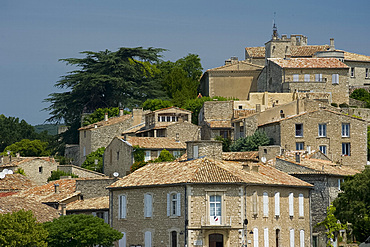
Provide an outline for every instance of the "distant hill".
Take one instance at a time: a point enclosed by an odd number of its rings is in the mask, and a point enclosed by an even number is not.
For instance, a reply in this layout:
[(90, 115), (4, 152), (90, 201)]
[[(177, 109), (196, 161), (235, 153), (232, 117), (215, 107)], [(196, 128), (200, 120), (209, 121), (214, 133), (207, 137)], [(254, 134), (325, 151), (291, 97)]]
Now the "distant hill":
[(41, 132), (46, 130), (47, 131), (49, 135), (56, 135), (58, 132), (58, 127), (60, 126), (64, 126), (60, 124), (39, 124), (41, 125), (37, 125), (33, 126), (35, 130), (35, 132), (40, 133), (41, 133)]

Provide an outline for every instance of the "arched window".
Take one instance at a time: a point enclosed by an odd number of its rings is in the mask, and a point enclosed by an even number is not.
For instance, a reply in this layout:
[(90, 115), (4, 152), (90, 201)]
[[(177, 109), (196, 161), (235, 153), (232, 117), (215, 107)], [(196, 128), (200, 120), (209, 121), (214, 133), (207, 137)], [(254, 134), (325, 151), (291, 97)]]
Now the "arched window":
[(171, 234), (171, 247), (177, 247), (177, 233), (176, 231), (172, 231)]

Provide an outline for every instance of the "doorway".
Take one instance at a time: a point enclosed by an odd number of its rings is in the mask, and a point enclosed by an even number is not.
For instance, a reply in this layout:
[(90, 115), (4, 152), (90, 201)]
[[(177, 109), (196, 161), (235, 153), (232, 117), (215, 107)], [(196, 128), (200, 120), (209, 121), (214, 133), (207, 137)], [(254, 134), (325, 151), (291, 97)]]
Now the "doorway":
[(221, 247), (225, 246), (223, 244), (223, 235), (221, 234), (213, 234), (209, 235), (209, 247)]

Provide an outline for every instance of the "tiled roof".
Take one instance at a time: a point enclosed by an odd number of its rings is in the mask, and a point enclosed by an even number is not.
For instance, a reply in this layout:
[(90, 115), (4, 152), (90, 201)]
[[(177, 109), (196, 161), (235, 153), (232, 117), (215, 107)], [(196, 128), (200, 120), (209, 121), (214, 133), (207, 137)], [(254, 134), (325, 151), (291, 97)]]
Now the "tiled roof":
[(257, 112), (256, 111), (255, 109), (234, 109), (234, 119), (240, 118), (244, 118), (248, 116), (252, 115)]
[(4, 179), (0, 179), (0, 192), (11, 192), (29, 189), (29, 188), (37, 186), (36, 184), (32, 182), (29, 178), (23, 175), (19, 174), (7, 174)]
[(348, 66), (342, 62), (335, 58), (293, 58), (289, 59), (275, 58), (271, 58), (267, 60), (269, 60), (275, 63), (279, 66), (283, 68), (326, 68), (326, 69), (330, 68), (341, 69), (348, 69)]
[(133, 126), (127, 129), (123, 132), (122, 131), (122, 135), (130, 133), (134, 133), (140, 130), (144, 127), (145, 127), (145, 123), (143, 123), (145, 122), (141, 123), (135, 126)]
[(232, 128), (231, 120), (209, 120), (211, 121), (207, 121), (207, 122), (211, 128)]
[(267, 165), (259, 165), (259, 172), (244, 170), (242, 163), (238, 162), (211, 160), (207, 158), (202, 158), (183, 162), (150, 163), (143, 167), (117, 181), (107, 188), (135, 187), (139, 186), (168, 185), (188, 183), (200, 183), (204, 184), (215, 183), (236, 183), (259, 184), (273, 185), (296, 186), (304, 186), (311, 187), (311, 185), (305, 182)]
[[(217, 71), (222, 70), (226, 71), (230, 70), (248, 70), (244, 68), (247, 66), (257, 69), (263, 69), (263, 66), (258, 65), (254, 64), (244, 61), (239, 61), (235, 63), (228, 64), (214, 68), (210, 69), (209, 69), (205, 72), (213, 71)], [(241, 65), (246, 65), (244, 66), (240, 66), (239, 68), (238, 64)], [(264, 58), (264, 55), (263, 56)]]
[(78, 129), (79, 131), (84, 130), (94, 129), (96, 124), (97, 128), (105, 126), (108, 126), (120, 123), (132, 118), (132, 114), (128, 114), (122, 116), (116, 117), (109, 118), (106, 122), (105, 120), (101, 121), (85, 126)]
[(365, 61), (370, 62), (370, 56), (363, 55), (354, 53), (346, 52), (344, 52), (344, 59), (346, 60), (361, 61)]
[[(291, 46), (291, 57), (311, 57), (317, 52), (321, 51), (325, 51), (329, 49), (329, 45), (308, 45), (306, 46)], [(245, 48), (251, 58), (265, 58), (265, 47), (247, 47)]]
[(191, 113), (193, 112), (182, 108), (181, 108), (173, 106), (169, 107), (160, 109), (150, 112), (151, 113), (159, 112), (170, 109), (174, 108), (175, 109), (188, 112)]
[[(29, 198), (39, 202), (61, 202), (72, 197), (81, 194), (75, 191), (76, 185), (76, 179), (59, 179), (61, 180), (52, 181), (47, 184), (40, 186), (34, 187), (20, 192), (13, 196), (25, 198)], [(55, 192), (55, 188), (54, 184), (59, 184), (59, 192), (57, 193)]]
[[(140, 146), (141, 148), (152, 149), (184, 149), (186, 148), (186, 144), (181, 142), (175, 141), (174, 139), (166, 137), (127, 137), (126, 140), (129, 143), (133, 146)], [(124, 139), (125, 138), (120, 136), (119, 139), (124, 140)]]
[(248, 53), (250, 57), (255, 58), (265, 58), (265, 47), (247, 47), (245, 48)]
[(251, 161), (258, 162), (259, 160), (259, 156), (258, 151), (248, 151), (244, 152), (223, 152), (222, 155), (222, 159), (228, 161)]
[(67, 203), (66, 209), (67, 211), (80, 210), (94, 210), (109, 209), (109, 197), (107, 196), (103, 197), (98, 197), (75, 201), (68, 204)]
[(0, 214), (10, 213), (19, 211), (19, 210), (23, 209), (26, 211), (31, 210), (36, 218), (38, 222), (44, 222), (51, 221), (55, 218), (58, 218), (59, 216), (58, 210), (44, 204), (28, 199), (16, 197), (0, 197)]

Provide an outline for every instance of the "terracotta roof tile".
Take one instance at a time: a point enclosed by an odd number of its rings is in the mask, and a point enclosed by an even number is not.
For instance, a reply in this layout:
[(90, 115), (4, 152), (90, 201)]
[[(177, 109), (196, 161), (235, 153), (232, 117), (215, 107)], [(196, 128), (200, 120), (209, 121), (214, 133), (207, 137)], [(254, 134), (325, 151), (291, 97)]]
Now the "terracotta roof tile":
[(59, 216), (58, 210), (46, 205), (39, 202), (34, 201), (30, 199), (21, 198), (17, 197), (0, 197), (0, 214), (2, 214), (16, 212), (22, 209), (27, 210), (25, 211), (31, 210), (36, 218), (38, 222), (44, 222), (51, 221), (55, 218), (58, 218)]
[[(312, 57), (316, 52), (328, 50), (330, 46), (326, 45), (308, 45), (306, 46), (291, 46), (291, 56), (294, 57)], [(265, 58), (265, 47), (247, 47), (245, 48), (251, 58)]]
[(250, 57), (255, 58), (265, 58), (265, 47), (246, 47), (245, 49), (248, 53)]
[(128, 114), (122, 116), (116, 117), (109, 118), (106, 122), (105, 120), (101, 121), (85, 126), (78, 129), (79, 131), (84, 130), (92, 129), (95, 128), (96, 125), (98, 129), (100, 127), (108, 126), (120, 123), (132, 118), (132, 114)]
[(181, 162), (150, 163), (127, 176), (119, 180), (107, 188), (135, 187), (140, 186), (167, 185), (189, 183), (202, 183), (206, 184), (213, 183), (236, 183), (259, 184), (312, 187), (312, 185), (287, 174), (267, 165), (259, 165), (258, 172), (243, 170), (243, 164), (239, 162), (212, 160), (205, 158)]
[[(150, 149), (184, 149), (186, 148), (186, 144), (181, 142), (175, 141), (176, 140), (171, 138), (165, 137), (127, 137), (126, 140), (129, 143), (133, 146), (137, 146), (137, 145), (143, 148)], [(119, 139), (124, 140), (124, 139), (125, 138), (120, 136)]]
[(289, 59), (275, 58), (271, 58), (267, 60), (269, 60), (275, 63), (279, 66), (283, 68), (327, 68), (344, 69), (348, 69), (348, 66), (343, 63), (337, 59), (335, 58), (293, 58)]
[(222, 158), (223, 160), (232, 161), (251, 161), (258, 162), (259, 160), (259, 156), (258, 151), (247, 151), (245, 152), (223, 152), (222, 154)]
[(36, 184), (32, 182), (29, 178), (23, 175), (19, 174), (7, 174), (4, 179), (0, 179), (0, 192), (11, 192), (29, 189), (29, 188), (37, 186)]
[(346, 52), (344, 52), (344, 58), (345, 60), (360, 61), (365, 61), (370, 62), (370, 56), (363, 55), (354, 53)]
[(109, 209), (109, 197), (107, 196), (103, 197), (98, 197), (75, 201), (68, 204), (67, 203), (66, 209), (67, 211), (80, 210), (93, 210)]
[(182, 108), (181, 108), (173, 106), (170, 107), (164, 108), (153, 111), (149, 113), (150, 115), (150, 113), (159, 112), (170, 109), (174, 108), (175, 109), (188, 112), (191, 113), (193, 112)]
[[(210, 69), (209, 69), (205, 72), (216, 71), (220, 71), (218, 70), (227, 71), (244, 70), (249, 70), (242, 67), (245, 67), (240, 65), (246, 65), (252, 67), (253, 67), (256, 69), (261, 69), (264, 67), (259, 65), (254, 64), (244, 61), (238, 61), (235, 63), (227, 64), (225, 65)], [(239, 66), (236, 68), (235, 64), (236, 65), (237, 65), (239, 64)], [(264, 55), (263, 56), (264, 58)], [(240, 68), (241, 67), (243, 68)]]

